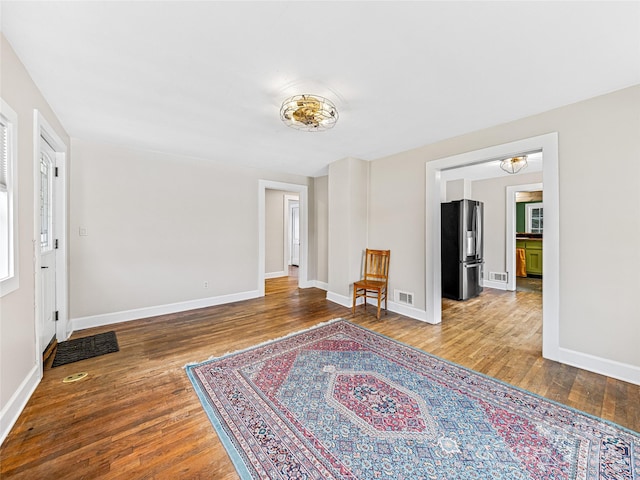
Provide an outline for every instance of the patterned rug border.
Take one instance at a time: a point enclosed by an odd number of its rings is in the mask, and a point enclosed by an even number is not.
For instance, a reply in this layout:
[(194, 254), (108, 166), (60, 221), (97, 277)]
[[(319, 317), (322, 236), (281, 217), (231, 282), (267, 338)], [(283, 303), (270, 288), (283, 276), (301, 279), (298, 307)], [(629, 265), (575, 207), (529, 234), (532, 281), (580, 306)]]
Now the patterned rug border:
[(309, 332), (321, 327), (342, 321), (355, 325), (347, 320), (338, 317), (312, 326), (305, 329), (299, 330), (271, 339), (250, 346), (245, 348), (233, 351), (227, 352), (220, 356), (210, 356), (207, 360), (199, 362), (190, 362), (184, 365), (183, 369), (187, 370), (192, 367), (195, 367), (236, 355), (241, 354), (254, 349), (301, 334)]
[[(197, 381), (194, 376), (192, 369), (201, 364), (194, 364), (185, 366), (187, 375), (205, 412), (211, 423), (217, 435), (230, 458), (238, 474), (241, 479), (247, 479), (252, 477), (245, 463), (241, 457), (238, 449), (232, 440), (227, 434), (222, 424), (219, 420), (212, 407), (210, 406), (204, 391), (198, 387)], [(212, 359), (204, 362), (202, 364), (209, 362), (216, 359)]]
[(349, 321), (343, 318), (336, 318), (302, 330), (292, 332), (283, 336), (266, 341), (216, 357), (212, 357), (202, 362), (189, 363), (183, 367), (207, 416), (220, 440), (232, 461), (241, 479), (252, 478), (251, 473), (240, 456), (239, 449), (228, 435), (213, 409), (210, 405), (205, 391), (201, 389), (193, 371), (197, 367), (260, 348), (273, 343), (318, 329), (341, 321), (359, 329), (445, 363), (454, 368), (477, 375), (489, 381), (507, 388), (510, 388), (555, 407), (566, 410), (575, 414), (620, 430), (633, 436), (639, 436), (640, 433), (611, 421), (583, 411), (565, 404), (503, 381), (428, 352)]
[(355, 325), (340, 317), (319, 323), (308, 328), (292, 332), (288, 334), (249, 346), (249, 347), (226, 353), (220, 356), (213, 356), (202, 362), (192, 362), (187, 364), (183, 367), (202, 406), (214, 429), (231, 460), (240, 478), (244, 479), (253, 478), (241, 456), (238, 448), (226, 432), (223, 426), (208, 401), (205, 393), (200, 387), (194, 375), (193, 370), (199, 366), (244, 353), (279, 341), (288, 338), (339, 322), (345, 322)]

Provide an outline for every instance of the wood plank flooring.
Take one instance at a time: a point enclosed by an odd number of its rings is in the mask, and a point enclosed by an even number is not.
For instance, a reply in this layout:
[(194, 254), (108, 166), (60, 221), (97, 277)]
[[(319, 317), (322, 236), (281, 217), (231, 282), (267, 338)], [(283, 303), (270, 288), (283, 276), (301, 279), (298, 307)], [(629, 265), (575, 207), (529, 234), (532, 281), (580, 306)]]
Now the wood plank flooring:
[[(541, 295), (529, 292), (508, 292), (486, 289), (481, 297), (465, 302), (443, 301), (443, 324), (431, 325), (389, 312), (378, 321), (373, 307), (359, 308), (353, 317), (350, 310), (325, 300), (325, 292), (317, 289), (298, 289), (296, 277), (267, 280), (267, 294), (264, 298), (76, 332), (73, 339), (115, 329), (121, 351), (53, 369), (45, 368), (44, 377), (10, 434), (0, 448), (0, 479), (238, 479), (235, 470), (204, 412), (183, 370), (185, 363), (200, 361), (288, 334), (336, 317), (342, 317), (395, 339), (557, 401), (640, 432), (640, 387), (547, 360), (541, 358)], [(89, 372), (88, 378), (75, 383), (62, 384), (63, 377), (81, 371)]]

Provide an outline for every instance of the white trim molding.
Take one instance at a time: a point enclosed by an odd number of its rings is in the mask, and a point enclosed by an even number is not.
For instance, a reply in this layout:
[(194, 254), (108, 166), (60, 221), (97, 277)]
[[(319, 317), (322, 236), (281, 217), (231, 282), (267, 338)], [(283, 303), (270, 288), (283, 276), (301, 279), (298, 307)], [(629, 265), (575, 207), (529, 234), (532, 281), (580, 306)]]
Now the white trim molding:
[[(528, 184), (508, 186), (506, 189), (506, 237), (505, 242), (506, 264), (506, 271), (508, 275), (507, 290), (516, 291), (516, 222), (516, 192), (527, 192), (543, 190), (543, 183), (536, 183), (534, 184)], [(545, 239), (543, 234), (543, 252)]]
[(326, 299), (332, 302), (340, 305), (350, 309), (352, 306), (353, 301), (351, 297), (346, 296), (333, 292), (327, 291)]
[(299, 205), (299, 195), (292, 195), (284, 194), (283, 217), (283, 238), (284, 236), (283, 245), (284, 248), (283, 253), (283, 271), (288, 273), (291, 257), (291, 253), (290, 249), (291, 245), (291, 207), (294, 202)]
[(265, 228), (266, 224), (265, 203), (266, 190), (269, 189), (298, 193), (299, 197), (300, 219), (300, 263), (298, 273), (298, 284), (299, 288), (309, 288), (313, 286), (313, 282), (310, 282), (308, 278), (308, 217), (309, 213), (308, 192), (308, 185), (294, 184), (264, 180), (258, 180), (258, 187), (258, 282), (257, 289), (259, 296), (265, 296), (265, 286), (264, 282), (266, 277), (265, 270), (266, 261), (265, 244)]
[(25, 378), (6, 404), (0, 413), (0, 445), (3, 442), (16, 422), (39, 383), (42, 377), (40, 365), (35, 364), (31, 369)]
[(543, 285), (543, 340), (542, 353), (544, 357), (553, 360), (559, 360), (559, 313), (560, 309), (559, 290), (559, 190), (558, 163), (558, 133), (555, 132), (426, 162), (426, 322), (439, 324), (442, 320), (441, 301), (440, 220), (440, 205), (442, 197), (441, 172), (448, 169), (490, 161), (519, 154), (523, 152), (542, 151), (543, 157), (543, 176), (545, 211), (545, 233), (543, 239), (544, 256), (543, 261), (544, 280)]
[(147, 307), (117, 312), (81, 317), (72, 319), (73, 329), (75, 331), (100, 326), (115, 324), (123, 322), (163, 315), (219, 305), (256, 298), (260, 296), (257, 290), (192, 300), (163, 305)]
[[(388, 310), (402, 315), (411, 318), (425, 322), (427, 322), (427, 314), (426, 310), (421, 310), (414, 307), (409, 306), (398, 303), (393, 301), (388, 301)], [(377, 301), (369, 298), (368, 303), (377, 306)]]
[[(411, 318), (425, 322), (427, 322), (427, 312), (423, 310), (418, 309), (391, 301), (388, 301), (388, 310), (395, 313)], [(353, 304), (353, 298), (327, 291), (326, 299), (347, 308), (351, 309)], [(377, 307), (377, 300), (371, 299), (367, 299), (367, 303)], [(364, 299), (360, 297), (356, 300), (356, 305), (360, 306), (364, 303)]]
[(640, 385), (640, 367), (619, 362), (564, 348), (560, 348), (558, 361), (562, 363), (610, 377), (631, 383), (636, 385)]
[(507, 283), (494, 281), (483, 279), (482, 282), (483, 287), (496, 289), (505, 291), (508, 290), (507, 285)]
[(4, 117), (7, 127), (7, 145), (8, 149), (7, 166), (8, 181), (6, 195), (6, 210), (8, 226), (7, 260), (7, 276), (0, 283), (0, 298), (19, 288), (19, 227), (18, 202), (19, 198), (18, 185), (18, 114), (0, 97), (0, 116)]
[(266, 278), (264, 279), (279, 278), (288, 276), (287, 272), (283, 271), (278, 271), (280, 272), (273, 272), (265, 273), (264, 277)]
[(34, 267), (36, 308), (34, 317), (36, 336), (36, 359), (42, 371), (42, 353), (47, 345), (40, 345), (40, 301), (41, 297), (40, 286), (41, 264), (39, 243), (40, 221), (39, 200), (40, 190), (40, 166), (41, 137), (45, 139), (56, 153), (55, 165), (58, 170), (57, 179), (57, 185), (55, 189), (54, 214), (55, 223), (54, 228), (55, 235), (58, 242), (58, 247), (55, 251), (56, 274), (55, 279), (55, 305), (58, 312), (58, 321), (56, 325), (56, 341), (63, 341), (70, 337), (71, 330), (68, 315), (68, 278), (67, 215), (68, 209), (67, 180), (67, 146), (39, 110), (33, 109), (33, 116), (34, 128), (33, 132), (34, 172)]

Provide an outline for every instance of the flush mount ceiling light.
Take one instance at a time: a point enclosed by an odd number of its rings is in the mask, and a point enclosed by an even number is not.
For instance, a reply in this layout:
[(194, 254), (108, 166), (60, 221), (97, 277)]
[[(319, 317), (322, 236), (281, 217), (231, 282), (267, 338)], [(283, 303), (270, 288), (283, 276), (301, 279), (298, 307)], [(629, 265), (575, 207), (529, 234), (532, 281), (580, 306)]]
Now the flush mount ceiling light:
[(515, 174), (527, 167), (528, 163), (526, 154), (522, 156), (519, 156), (503, 159), (500, 164), (500, 168), (506, 172), (510, 174)]
[(330, 129), (335, 125), (338, 119), (338, 112), (334, 104), (326, 98), (315, 95), (309, 95), (305, 94), (292, 96), (283, 102), (280, 112), (280, 118), (284, 123), (292, 128), (305, 131), (322, 131)]

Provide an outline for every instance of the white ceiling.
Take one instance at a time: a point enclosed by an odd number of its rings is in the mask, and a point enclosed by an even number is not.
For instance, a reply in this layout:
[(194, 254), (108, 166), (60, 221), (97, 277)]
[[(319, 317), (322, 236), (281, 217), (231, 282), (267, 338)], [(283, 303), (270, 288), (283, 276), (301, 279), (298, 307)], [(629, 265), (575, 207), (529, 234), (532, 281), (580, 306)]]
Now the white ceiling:
[[(370, 160), (526, 116), (640, 83), (640, 2), (364, 2), (212, 2), (131, 1), (127, 2), (15, 2), (1, 1), (1, 29), (71, 137), (312, 176), (324, 173), (329, 163), (348, 156)], [(341, 115), (334, 130), (308, 133), (287, 128), (279, 119), (279, 106), (287, 96), (304, 93), (320, 94), (333, 100)]]

